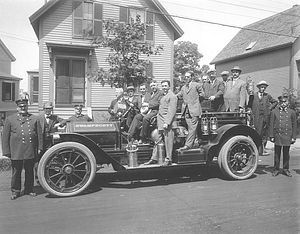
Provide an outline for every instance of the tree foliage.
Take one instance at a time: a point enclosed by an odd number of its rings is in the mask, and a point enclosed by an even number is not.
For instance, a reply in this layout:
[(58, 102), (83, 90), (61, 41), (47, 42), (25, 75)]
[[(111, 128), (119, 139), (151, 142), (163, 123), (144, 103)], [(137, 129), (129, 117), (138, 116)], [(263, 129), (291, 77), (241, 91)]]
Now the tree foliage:
[(203, 56), (198, 50), (198, 45), (194, 43), (187, 41), (180, 41), (174, 47), (174, 82), (175, 86), (181, 84), (183, 80), (181, 79), (187, 71), (193, 71), (195, 74), (195, 76), (200, 76), (202, 72), (202, 70), (199, 64), (200, 60)]
[(109, 48), (110, 52), (106, 60), (109, 65), (109, 69), (99, 68), (88, 75), (89, 79), (94, 82), (100, 82), (103, 86), (106, 82), (112, 86), (120, 87), (124, 87), (129, 84), (138, 85), (141, 83), (151, 80), (152, 77), (147, 77), (146, 71), (149, 64), (149, 59), (141, 59), (141, 56), (148, 58), (150, 56), (160, 54), (164, 47), (160, 45), (154, 48), (152, 44), (144, 40), (146, 33), (146, 28), (145, 24), (141, 22), (141, 18), (138, 14), (135, 21), (132, 20), (130, 23), (119, 23), (112, 20), (104, 21), (104, 28), (106, 32), (105, 36), (93, 38), (93, 44), (97, 47), (102, 47)]

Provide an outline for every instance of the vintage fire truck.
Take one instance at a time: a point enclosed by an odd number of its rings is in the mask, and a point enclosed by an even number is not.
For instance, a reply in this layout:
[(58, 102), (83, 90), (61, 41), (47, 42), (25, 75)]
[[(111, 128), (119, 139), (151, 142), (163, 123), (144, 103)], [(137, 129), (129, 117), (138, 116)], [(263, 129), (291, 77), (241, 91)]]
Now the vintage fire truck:
[[(247, 113), (229, 112), (210, 112), (206, 111), (201, 117), (197, 131), (197, 137), (200, 144), (196, 143), (194, 147), (188, 150), (180, 150), (179, 148), (184, 145), (185, 138), (187, 133), (186, 124), (183, 117), (179, 114), (176, 121), (175, 138), (173, 153), (173, 164), (167, 167), (163, 167), (163, 158), (158, 164), (150, 165), (144, 165), (151, 157), (154, 143), (138, 145), (133, 145), (128, 142), (121, 125), (119, 121), (113, 122), (77, 122), (69, 123), (64, 132), (58, 132), (51, 135), (53, 144), (44, 154), (39, 163), (38, 172), (38, 176), (40, 184), (49, 194), (60, 197), (65, 197), (77, 195), (85, 191), (92, 182), (99, 168), (106, 164), (111, 165), (115, 171), (127, 171), (164, 170), (170, 168), (208, 164), (216, 161), (222, 173), (231, 179), (242, 180), (246, 179), (253, 175), (258, 165), (258, 148), (261, 143), (260, 137), (249, 123), (249, 117)], [(160, 159), (164, 152), (160, 152)], [(152, 129), (156, 129), (154, 125)]]

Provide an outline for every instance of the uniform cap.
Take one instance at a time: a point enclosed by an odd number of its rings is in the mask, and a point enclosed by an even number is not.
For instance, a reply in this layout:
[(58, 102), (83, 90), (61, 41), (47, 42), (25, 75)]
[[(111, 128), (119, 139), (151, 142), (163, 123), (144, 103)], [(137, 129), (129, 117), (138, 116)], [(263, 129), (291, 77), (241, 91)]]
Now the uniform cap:
[(263, 80), (261, 81), (257, 84), (257, 87), (261, 86), (259, 85), (264, 85), (269, 86), (266, 81)]
[(242, 71), (239, 66), (234, 66), (231, 70), (231, 72), (235, 70), (240, 71), (241, 74)]
[(46, 107), (47, 109), (52, 108), (53, 108), (53, 103), (51, 102), (45, 102), (43, 106), (44, 110)]
[(281, 101), (282, 101), (283, 98), (288, 98), (288, 95), (287, 94), (283, 94), (283, 95), (278, 97), (278, 100)]
[(18, 99), (20, 100), (16, 100), (15, 102), (17, 105), (18, 106), (23, 106), (28, 105), (28, 99)]

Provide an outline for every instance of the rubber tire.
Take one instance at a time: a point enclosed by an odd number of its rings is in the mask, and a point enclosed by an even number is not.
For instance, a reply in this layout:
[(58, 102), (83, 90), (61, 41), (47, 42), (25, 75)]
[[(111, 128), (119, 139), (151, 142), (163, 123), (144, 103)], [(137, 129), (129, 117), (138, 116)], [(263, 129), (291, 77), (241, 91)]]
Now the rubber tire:
[[(252, 139), (248, 137), (242, 135), (238, 135), (228, 139), (228, 141), (224, 143), (219, 153), (218, 158), (218, 164), (223, 174), (227, 177), (231, 179), (239, 180), (243, 180), (248, 178), (252, 176), (256, 169), (258, 165), (258, 151), (256, 146)], [(239, 173), (229, 166), (228, 159), (228, 155), (229, 151), (234, 144), (239, 141), (243, 141), (250, 145), (252, 149), (254, 158), (252, 161), (253, 165), (252, 164), (250, 170), (247, 171), (247, 173)]]
[[(38, 168), (38, 173), (37, 171), (39, 181), (42, 187), (50, 194), (54, 196), (61, 197), (68, 197), (77, 195), (83, 192), (92, 182), (96, 174), (96, 161), (94, 156), (92, 152), (85, 146), (79, 143), (75, 142), (63, 142), (55, 145), (48, 149), (42, 157), (39, 163)], [(75, 191), (70, 192), (66, 193), (57, 191), (50, 186), (47, 182), (45, 176), (45, 169), (49, 160), (54, 153), (57, 153), (57, 151), (65, 150), (68, 149), (74, 149), (81, 152), (81, 154), (86, 156), (90, 164), (90, 173), (88, 179), (83, 186), (82, 186)]]

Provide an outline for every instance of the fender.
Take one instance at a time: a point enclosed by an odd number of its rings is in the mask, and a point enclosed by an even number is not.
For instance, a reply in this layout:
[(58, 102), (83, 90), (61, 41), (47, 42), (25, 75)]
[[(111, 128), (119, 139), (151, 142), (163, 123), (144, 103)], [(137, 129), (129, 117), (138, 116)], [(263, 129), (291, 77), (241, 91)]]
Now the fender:
[(65, 142), (70, 141), (80, 143), (84, 145), (90, 149), (93, 153), (97, 163), (100, 164), (109, 164), (111, 163), (115, 171), (126, 170), (125, 167), (118, 162), (102, 149), (96, 143), (86, 136), (75, 133), (61, 133), (55, 134), (55, 138), (53, 135), (53, 139), (58, 138), (57, 134), (59, 136), (59, 139), (54, 139), (55, 143), (61, 142)]
[(208, 144), (204, 145), (203, 147), (207, 156), (207, 161), (212, 161), (213, 157), (216, 156), (225, 141), (232, 136), (239, 135), (250, 136), (257, 147), (258, 148), (262, 143), (261, 137), (259, 135), (254, 129), (246, 125), (232, 124), (228, 124), (223, 126), (217, 129), (218, 133), (215, 138), (209, 141)]

